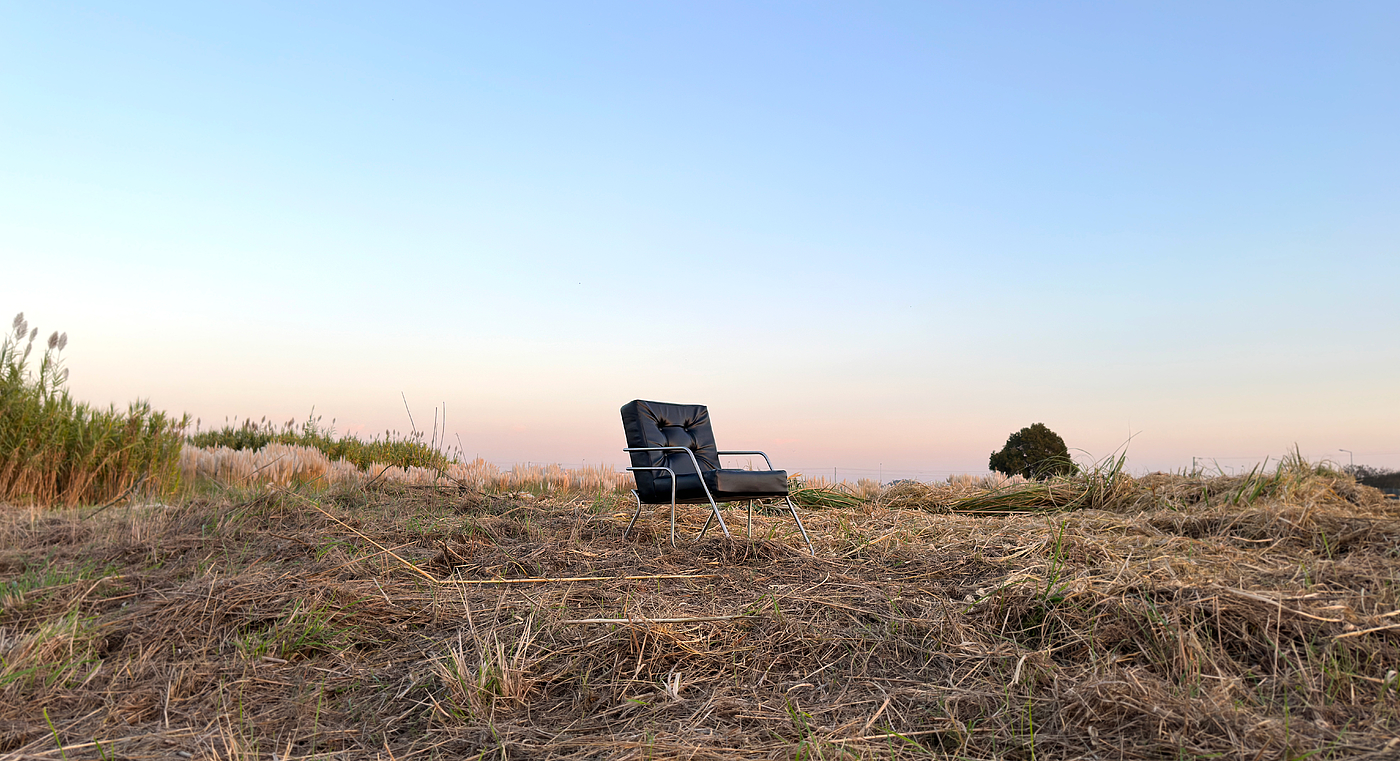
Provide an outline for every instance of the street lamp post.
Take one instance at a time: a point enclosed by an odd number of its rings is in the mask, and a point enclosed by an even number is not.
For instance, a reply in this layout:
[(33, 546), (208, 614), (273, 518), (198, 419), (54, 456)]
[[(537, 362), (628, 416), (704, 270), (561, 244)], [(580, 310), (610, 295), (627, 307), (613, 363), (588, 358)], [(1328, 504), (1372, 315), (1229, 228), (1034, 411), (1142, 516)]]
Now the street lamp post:
[(1354, 454), (1351, 450), (1339, 448), (1339, 451), (1345, 452), (1349, 454), (1350, 462), (1350, 466), (1351, 470), (1355, 470), (1354, 458)]

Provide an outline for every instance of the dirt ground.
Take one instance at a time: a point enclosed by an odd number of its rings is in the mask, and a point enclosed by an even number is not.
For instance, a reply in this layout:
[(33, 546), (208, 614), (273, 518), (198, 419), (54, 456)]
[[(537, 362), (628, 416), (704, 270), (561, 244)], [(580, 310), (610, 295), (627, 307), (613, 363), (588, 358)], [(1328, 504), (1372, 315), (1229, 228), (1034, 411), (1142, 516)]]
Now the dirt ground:
[(904, 501), (802, 512), (818, 552), (808, 556), (788, 517), (763, 507), (748, 540), (742, 508), (727, 512), (734, 538), (694, 539), (706, 513), (684, 507), (680, 547), (668, 546), (665, 511), (648, 512), (624, 542), (628, 505), (619, 496), (549, 500), (397, 486), (317, 492), (208, 493), (172, 504), (73, 510), (0, 508), (0, 758), (186, 758), (830, 758), (1400, 758), (1399, 504), (1340, 476), (1312, 470), (1259, 487), (1231, 480), (1134, 479), (1132, 508), (966, 515)]

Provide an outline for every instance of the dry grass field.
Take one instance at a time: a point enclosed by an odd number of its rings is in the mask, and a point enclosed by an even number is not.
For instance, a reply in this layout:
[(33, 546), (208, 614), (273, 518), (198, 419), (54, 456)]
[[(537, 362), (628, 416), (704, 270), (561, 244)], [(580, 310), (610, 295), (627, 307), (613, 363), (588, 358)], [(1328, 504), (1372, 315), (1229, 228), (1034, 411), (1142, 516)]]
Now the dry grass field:
[[(0, 757), (17, 759), (600, 758), (773, 759), (954, 758), (1395, 758), (1400, 750), (1400, 593), (1400, 505), (1338, 473), (1293, 459), (1268, 474), (1215, 478), (1157, 475), (1133, 479), (1115, 470), (1046, 483), (904, 485), (851, 506), (803, 511), (819, 553), (808, 557), (788, 518), (760, 508), (753, 541), (741, 535), (668, 546), (660, 510), (622, 542), (629, 504), (614, 490), (547, 496), (379, 481), (312, 489), (217, 487), (164, 504), (56, 509), (10, 507), (0, 511)], [(688, 506), (682, 520), (693, 536), (705, 512)]]
[(441, 468), (405, 467), (371, 461), (363, 469), (343, 459), (334, 460), (314, 447), (273, 443), (258, 449), (237, 450), (225, 447), (199, 447), (184, 445), (179, 458), (181, 476), (187, 485), (209, 480), (226, 487), (289, 486), (333, 486), (372, 485), (383, 482), (417, 486), (463, 487), (482, 493), (524, 491), (534, 494), (625, 491), (633, 487), (632, 475), (608, 465), (569, 469), (556, 464), (516, 465), (506, 471), (480, 458), (467, 462), (445, 461)]

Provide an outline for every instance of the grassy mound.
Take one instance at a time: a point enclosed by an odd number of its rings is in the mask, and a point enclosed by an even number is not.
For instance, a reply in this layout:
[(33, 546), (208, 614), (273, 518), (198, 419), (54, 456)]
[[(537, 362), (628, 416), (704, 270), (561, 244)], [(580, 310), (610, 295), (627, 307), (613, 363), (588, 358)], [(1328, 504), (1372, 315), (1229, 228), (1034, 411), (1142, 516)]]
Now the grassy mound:
[(1041, 480), (1010, 480), (990, 488), (965, 488), (954, 484), (901, 482), (875, 496), (876, 503), (886, 507), (969, 514), (1046, 513), (1088, 509), (1133, 513), (1154, 509), (1178, 510), (1194, 507), (1247, 507), (1261, 500), (1298, 498), (1299, 490), (1325, 488), (1336, 493), (1354, 495), (1359, 485), (1354, 477), (1325, 463), (1310, 464), (1296, 452), (1282, 457), (1271, 470), (1266, 462), (1239, 476), (1155, 473), (1135, 478), (1123, 470), (1127, 457), (1120, 455), (1070, 475)]
[[(1123, 757), (1328, 758), (1394, 752), (1400, 724), (1396, 671), (1400, 669), (1400, 505), (1342, 475), (1301, 465), (1266, 480), (1155, 476), (1123, 481), (1082, 509), (1048, 514), (1020, 511), (1024, 496), (978, 514), (871, 503), (804, 512), (820, 557), (806, 556), (789, 518), (757, 515), (755, 537), (667, 544), (664, 510), (643, 518), (630, 541), (620, 540), (630, 506), (618, 496), (579, 501), (481, 496), (475, 492), (385, 485), (314, 493), (232, 492), (167, 506), (89, 511), (10, 511), (0, 522), (0, 753), (47, 758), (193, 756), (524, 758), (916, 758), (932, 754), (974, 758)], [(691, 537), (705, 516), (690, 505), (681, 515)]]

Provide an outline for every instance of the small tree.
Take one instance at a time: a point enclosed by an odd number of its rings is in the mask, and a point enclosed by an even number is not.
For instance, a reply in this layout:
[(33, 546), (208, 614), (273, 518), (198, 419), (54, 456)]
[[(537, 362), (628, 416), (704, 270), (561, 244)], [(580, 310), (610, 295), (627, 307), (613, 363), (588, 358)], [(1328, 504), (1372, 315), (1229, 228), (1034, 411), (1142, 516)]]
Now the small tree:
[(1030, 479), (1042, 479), (1057, 475), (1068, 475), (1076, 472), (1077, 468), (1070, 458), (1066, 444), (1060, 436), (1041, 423), (1036, 423), (1010, 435), (1002, 450), (991, 454), (989, 461), (989, 469), (1008, 475), (1018, 474)]

